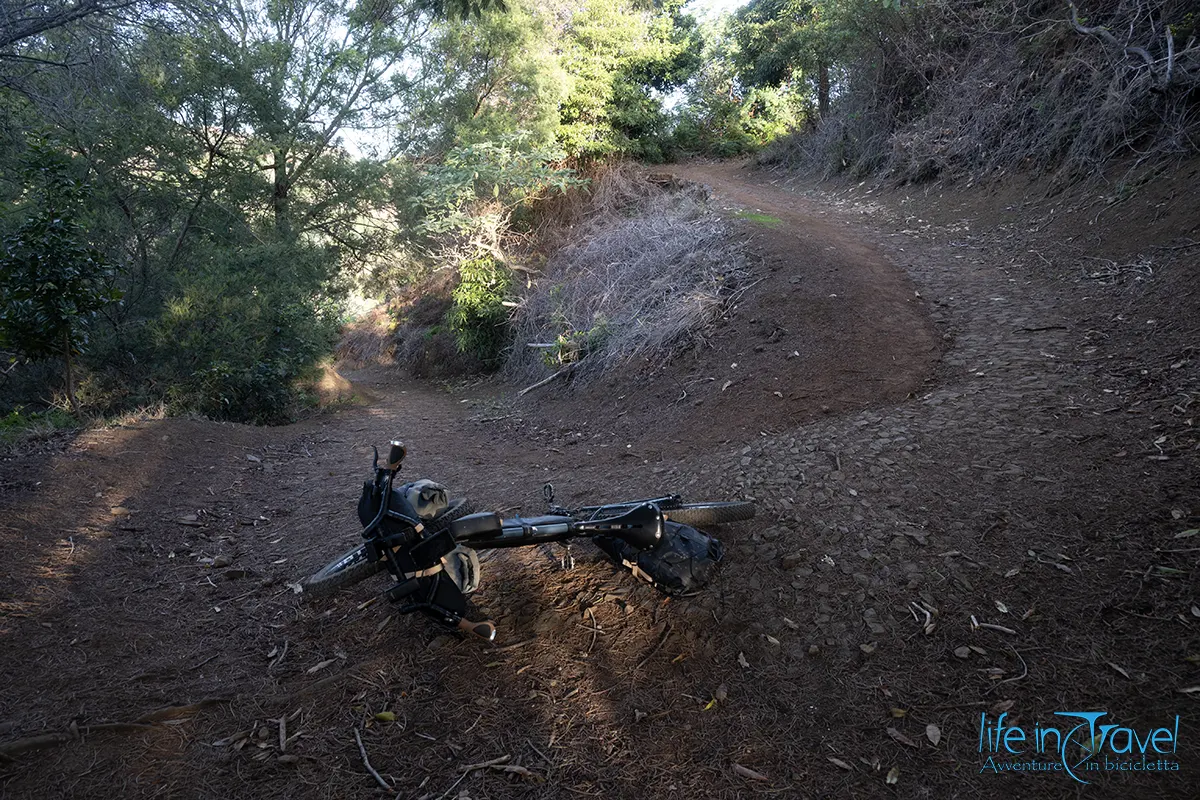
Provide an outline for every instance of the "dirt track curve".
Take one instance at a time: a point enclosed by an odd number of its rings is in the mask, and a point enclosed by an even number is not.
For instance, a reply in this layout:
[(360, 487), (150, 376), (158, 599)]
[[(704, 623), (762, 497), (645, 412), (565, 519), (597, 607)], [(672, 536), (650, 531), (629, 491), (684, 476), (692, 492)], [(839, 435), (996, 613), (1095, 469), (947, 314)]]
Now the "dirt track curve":
[[(0, 746), (44, 732), (63, 733), (63, 742), (0, 761), (3, 797), (419, 798), (1054, 797), (1192, 797), (1200, 766), (1200, 710), (1184, 689), (1200, 684), (1194, 538), (1176, 536), (1198, 526), (1196, 436), (1183, 398), (1197, 379), (1188, 321), (1157, 318), (1175, 333), (1147, 352), (1139, 336), (1147, 300), (1124, 284), (1079, 287), (976, 220), (935, 227), (882, 204), (790, 192), (734, 165), (695, 165), (678, 174), (711, 186), (718, 201), (781, 218), (781, 228), (747, 227), (763, 259), (761, 282), (710, 344), (664, 371), (662, 397), (647, 392), (648, 377), (513, 402), (511, 389), (486, 385), (446, 390), (375, 369), (350, 376), (370, 400), (284, 428), (258, 429), (193, 420), (150, 420), (52, 442), (0, 462), (0, 540), (7, 558), (0, 587)], [(372, 445), (400, 433), (409, 441), (411, 473), (437, 478), (472, 498), (477, 507), (536, 513), (542, 481), (553, 481), (566, 503), (677, 489), (694, 498), (755, 497), (761, 509), (757, 522), (720, 531), (730, 556), (714, 587), (690, 599), (667, 601), (577, 545), (574, 569), (563, 569), (563, 550), (506, 551), (487, 558), (477, 605), (501, 627), (495, 647), (440, 632), (422, 619), (394, 619), (366, 583), (318, 605), (302, 605), (287, 585), (355, 542), (354, 505)], [(1089, 788), (1060, 773), (981, 773), (979, 714), (1007, 711), (1010, 725), (1053, 724), (1055, 710), (1099, 710), (1140, 731), (1179, 719), (1178, 772), (1097, 772)], [(462, 767), (504, 757), (533, 775)], [(207, 699), (212, 703), (153, 714), (144, 727), (96, 728)], [(385, 783), (386, 794), (367, 771), (354, 732)]]

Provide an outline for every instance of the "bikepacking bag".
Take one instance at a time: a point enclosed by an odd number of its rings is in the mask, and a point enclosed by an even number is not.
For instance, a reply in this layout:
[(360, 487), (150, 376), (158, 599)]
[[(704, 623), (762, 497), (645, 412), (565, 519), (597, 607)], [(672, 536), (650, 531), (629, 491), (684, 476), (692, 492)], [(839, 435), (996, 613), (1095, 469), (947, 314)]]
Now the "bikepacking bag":
[[(392, 488), (392, 499), (389, 506), (392, 510), (414, 519), (431, 520), (446, 510), (448, 506), (447, 490), (445, 486), (432, 481), (423, 479)], [(364, 484), (358, 507), (359, 518), (364, 526), (369, 524), (378, 512), (380, 505), (381, 493), (372, 481)], [(385, 531), (394, 532), (391, 525), (385, 525)]]
[(636, 577), (649, 583), (667, 595), (679, 595), (698, 590), (710, 581), (724, 553), (723, 545), (716, 539), (692, 527), (666, 520), (661, 541), (651, 549), (639, 550), (620, 539), (608, 536), (593, 536), (594, 543), (616, 563), (629, 569)]

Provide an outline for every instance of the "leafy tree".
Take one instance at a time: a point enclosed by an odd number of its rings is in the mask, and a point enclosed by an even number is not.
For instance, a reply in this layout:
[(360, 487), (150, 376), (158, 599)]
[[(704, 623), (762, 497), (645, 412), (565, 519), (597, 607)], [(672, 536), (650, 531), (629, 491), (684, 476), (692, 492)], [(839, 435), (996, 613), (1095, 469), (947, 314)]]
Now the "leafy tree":
[(682, 13), (681, 3), (673, 1), (663, 5), (643, 5), (627, 0), (586, 0), (583, 4), (556, 12), (561, 29), (561, 60), (573, 83), (562, 107), (558, 139), (568, 152), (585, 160), (627, 153), (657, 155), (655, 139), (666, 133), (660, 93), (681, 84), (699, 64), (695, 56), (699, 46), (694, 19)]
[(559, 59), (553, 32), (543, 15), (530, 2), (512, 3), (506, 12), (492, 11), (474, 17), (446, 21), (437, 26), (438, 39), (427, 55), (438, 64), (427, 67), (407, 130), (411, 151), (440, 154), (457, 145), (472, 145), (522, 132), (529, 147), (542, 148), (553, 143), (559, 120), (559, 106), (565, 99), (570, 80)]
[(46, 145), (33, 148), (24, 176), (30, 189), (23, 220), (3, 239), (0, 260), (0, 347), (32, 360), (60, 357), (65, 363), (66, 393), (73, 410), (78, 411), (73, 361), (88, 343), (88, 325), (98, 310), (120, 298), (120, 293), (112, 286), (113, 270), (102, 254), (89, 243), (85, 228), (79, 221), (87, 195), (86, 184), (75, 175), (70, 158)]
[(75, 0), (69, 3), (58, 0), (37, 3), (0, 0), (0, 59), (37, 61), (41, 60), (15, 51), (15, 46), (55, 30), (67, 27), (86, 19), (105, 15), (134, 6), (143, 0)]
[(805, 96), (789, 83), (780, 86), (758, 85), (745, 79), (739, 68), (742, 57), (733, 33), (740, 25), (732, 17), (724, 17), (705, 25), (702, 65), (685, 87), (686, 102), (679, 112), (673, 136), (675, 146), (686, 151), (702, 151), (721, 156), (735, 155), (754, 150), (802, 124), (810, 115), (810, 104)]

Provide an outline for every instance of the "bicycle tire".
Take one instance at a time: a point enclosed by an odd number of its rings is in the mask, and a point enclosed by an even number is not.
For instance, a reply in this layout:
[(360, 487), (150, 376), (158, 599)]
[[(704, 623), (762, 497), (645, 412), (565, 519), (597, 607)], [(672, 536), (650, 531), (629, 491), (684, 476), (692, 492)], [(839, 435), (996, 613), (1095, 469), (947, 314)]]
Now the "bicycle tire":
[(713, 502), (683, 503), (677, 508), (663, 510), (664, 515), (671, 521), (695, 527), (701, 527), (749, 520), (755, 516), (756, 510), (754, 503), (745, 501), (732, 501), (728, 502)]
[[(386, 564), (381, 560), (369, 561), (366, 545), (358, 545), (329, 563), (301, 582), (304, 598), (309, 599), (326, 595), (338, 589), (352, 585), (384, 570)], [(456, 498), (449, 503), (446, 510), (427, 524), (426, 531), (437, 532), (455, 520), (470, 513), (472, 509), (466, 498)]]

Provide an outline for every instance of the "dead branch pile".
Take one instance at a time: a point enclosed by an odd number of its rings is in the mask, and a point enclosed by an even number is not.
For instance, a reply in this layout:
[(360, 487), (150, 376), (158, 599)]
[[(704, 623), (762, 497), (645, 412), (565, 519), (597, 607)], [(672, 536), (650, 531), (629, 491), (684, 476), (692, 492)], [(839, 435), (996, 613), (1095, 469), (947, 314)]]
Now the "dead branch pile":
[(939, 178), (994, 176), (1019, 171), (1049, 172), (1069, 181), (1096, 175), (1115, 158), (1132, 157), (1135, 168), (1168, 156), (1200, 153), (1200, 26), (1191, 4), (1177, 1), (1103, 0), (1063, 6), (1030, 0), (967, 3), (939, 0), (907, 7), (886, 37), (880, 37), (845, 76), (838, 108), (811, 133), (786, 142), (766, 157), (827, 176), (844, 171), (856, 176), (884, 174), (901, 182), (921, 182)]
[(574, 241), (552, 256), (541, 276), (531, 284), (514, 315), (515, 343), (506, 369), (515, 379), (532, 379), (577, 362), (576, 378), (599, 374), (632, 361), (661, 363), (701, 338), (746, 283), (748, 272), (743, 240), (718, 216), (697, 191), (662, 191), (643, 181), (639, 191), (624, 194), (644, 198), (630, 206), (610, 203), (586, 223), (573, 227)]

